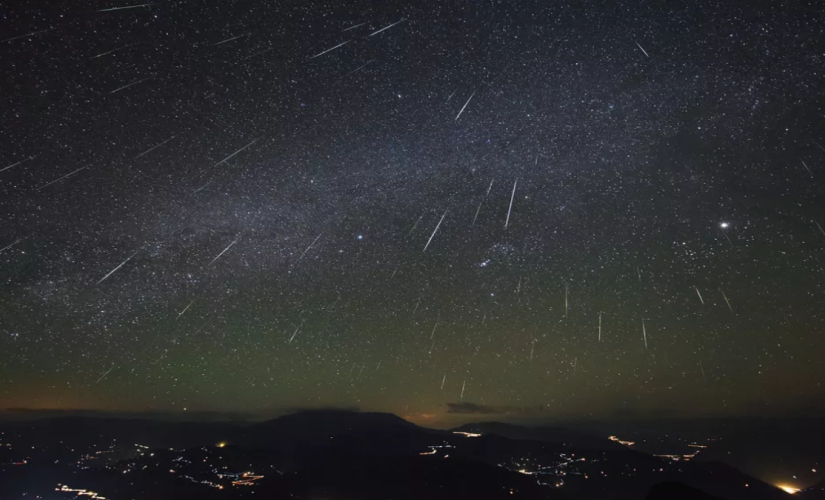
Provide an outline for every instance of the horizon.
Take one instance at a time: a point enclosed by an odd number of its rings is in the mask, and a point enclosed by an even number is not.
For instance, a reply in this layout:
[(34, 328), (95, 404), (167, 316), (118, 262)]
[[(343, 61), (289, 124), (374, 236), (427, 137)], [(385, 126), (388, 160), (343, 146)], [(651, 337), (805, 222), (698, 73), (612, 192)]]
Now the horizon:
[(651, 414), (634, 414), (626, 413), (609, 416), (593, 416), (586, 418), (572, 416), (551, 418), (536, 416), (528, 417), (503, 413), (474, 412), (460, 413), (446, 413), (442, 416), (430, 415), (409, 415), (352, 408), (317, 407), (313, 408), (294, 408), (262, 414), (200, 411), (183, 411), (175, 412), (148, 409), (144, 411), (79, 409), (52, 409), (10, 408), (0, 409), (0, 421), (18, 421), (22, 422), (54, 418), (73, 417), (132, 419), (179, 422), (224, 423), (253, 424), (277, 419), (286, 416), (308, 413), (330, 413), (379, 414), (395, 416), (418, 426), (435, 429), (450, 429), (469, 424), (488, 423), (500, 423), (525, 427), (555, 426), (577, 428), (641, 427), (650, 425), (671, 427), (688, 422), (694, 426), (704, 424), (716, 425), (722, 422), (739, 422), (746, 421), (766, 423), (778, 423), (805, 420), (816, 421), (825, 420), (825, 414), (800, 413), (796, 414), (762, 414), (740, 415), (722, 414), (694, 416), (682, 416), (671, 412)]
[[(763, 415), (747, 417), (740, 416), (693, 418), (544, 421), (509, 421), (490, 414), (474, 414), (475, 419), (462, 415), (462, 420), (446, 425), (427, 425), (433, 422), (415, 422), (390, 413), (361, 411), (353, 408), (297, 408), (273, 418), (244, 419), (245, 415), (187, 412), (172, 413), (152, 412), (51, 411), (16, 408), (0, 411), (0, 426), (8, 425), (0, 435), (11, 439), (27, 428), (40, 443), (38, 425), (48, 425), (70, 419), (81, 423), (82, 435), (90, 431), (95, 443), (100, 437), (136, 432), (137, 443), (160, 443), (181, 431), (179, 424), (204, 423), (187, 429), (188, 438), (213, 436), (204, 443), (221, 448), (229, 446), (241, 450), (252, 442), (259, 446), (268, 440), (298, 435), (300, 440), (323, 440), (353, 430), (385, 436), (389, 425), (399, 432), (432, 432), (454, 431), (447, 436), (465, 436), (465, 431), (474, 432), (461, 439), (486, 436), (492, 438), (491, 447), (504, 440), (579, 443), (588, 454), (609, 442), (618, 449), (626, 449), (653, 457), (681, 457), (669, 454), (682, 449), (686, 461), (694, 457), (698, 450), (708, 454), (707, 448), (716, 449), (713, 459), (730, 461), (760, 480), (779, 487), (795, 489), (813, 485), (820, 479), (817, 470), (799, 471), (799, 465), (811, 459), (812, 448), (806, 444), (808, 431), (821, 434), (824, 417), (804, 416), (774, 418)], [(732, 457), (723, 453), (724, 445), (736, 450), (746, 444), (754, 431), (759, 431), (761, 444), (746, 454)], [(160, 424), (156, 426), (130, 426), (137, 421)], [(99, 434), (89, 425), (102, 420)], [(246, 434), (246, 429), (259, 429), (263, 434)], [(61, 436), (59, 429), (68, 430), (76, 427), (57, 427), (55, 436)], [(358, 434), (357, 442), (370, 442)], [(361, 424), (356, 424), (358, 416), (365, 416)], [(147, 449), (143, 444), (135, 444), (140, 449)], [(123, 421), (125, 426), (112, 425)], [(399, 426), (400, 421), (412, 424)], [(434, 434), (442, 439), (446, 434)], [(315, 416), (324, 417), (320, 422)]]

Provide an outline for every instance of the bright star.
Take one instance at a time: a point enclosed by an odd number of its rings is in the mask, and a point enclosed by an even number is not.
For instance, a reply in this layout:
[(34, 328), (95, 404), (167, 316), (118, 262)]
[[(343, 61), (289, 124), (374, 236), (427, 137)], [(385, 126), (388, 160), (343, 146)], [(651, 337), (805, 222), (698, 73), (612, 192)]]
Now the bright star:
[(729, 223), (725, 222), (721, 222), (723, 223), (720, 223), (720, 227), (724, 229), (729, 227)]

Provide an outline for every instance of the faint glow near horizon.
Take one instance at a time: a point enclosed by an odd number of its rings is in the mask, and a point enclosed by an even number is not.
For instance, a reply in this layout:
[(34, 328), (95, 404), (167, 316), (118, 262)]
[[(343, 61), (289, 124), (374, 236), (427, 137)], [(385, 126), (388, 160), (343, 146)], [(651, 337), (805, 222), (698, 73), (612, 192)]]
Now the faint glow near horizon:
[(783, 484), (779, 485), (777, 485), (777, 487), (790, 494), (794, 494), (800, 491), (800, 489), (789, 485)]

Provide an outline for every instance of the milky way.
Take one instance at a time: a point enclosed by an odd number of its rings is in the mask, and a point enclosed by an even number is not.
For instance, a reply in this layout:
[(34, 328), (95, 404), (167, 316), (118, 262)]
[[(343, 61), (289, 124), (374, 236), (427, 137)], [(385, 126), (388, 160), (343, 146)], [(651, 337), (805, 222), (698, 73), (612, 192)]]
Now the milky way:
[(816, 1), (756, 6), (751, 2), (493, 2), (400, 3), (396, 2), (108, 2), (8, 7), (3, 13), (0, 179), (0, 393), (5, 407), (246, 412), (257, 415), (301, 407), (339, 406), (396, 412), (414, 419), (438, 419), (463, 407), (515, 417), (609, 416), (620, 412), (747, 413), (799, 406), (823, 393), (825, 158), (823, 76), (825, 24)]

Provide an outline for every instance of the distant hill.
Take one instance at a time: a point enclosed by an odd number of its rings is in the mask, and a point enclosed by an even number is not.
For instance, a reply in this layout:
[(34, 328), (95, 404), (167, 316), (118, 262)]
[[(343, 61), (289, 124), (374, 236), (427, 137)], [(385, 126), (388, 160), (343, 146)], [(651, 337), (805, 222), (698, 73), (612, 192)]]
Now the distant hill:
[(788, 498), (788, 494), (775, 486), (764, 482), (722, 462), (691, 461), (686, 463), (684, 476), (680, 481), (726, 499), (749, 498), (757, 498), (761, 500), (784, 500)]
[(511, 439), (539, 441), (558, 444), (571, 448), (587, 450), (623, 450), (628, 448), (609, 440), (606, 436), (558, 427), (528, 427), (498, 422), (482, 422), (463, 425), (451, 431), (472, 432), (487, 434), (494, 434)]
[(820, 481), (820, 482), (812, 486), (801, 491), (794, 496), (794, 498), (805, 500), (825, 500), (825, 481)]
[(720, 497), (709, 495), (699, 490), (678, 482), (669, 481), (657, 484), (652, 487), (645, 500), (725, 500)]
[(425, 432), (424, 429), (395, 415), (387, 413), (364, 413), (340, 410), (313, 410), (286, 415), (275, 419), (247, 426), (241, 430), (238, 439), (239, 444), (258, 445), (279, 441), (322, 442), (343, 434), (368, 432), (377, 437), (389, 433), (396, 433), (400, 430)]
[[(391, 414), (342, 411), (305, 411), (254, 424), (187, 423), (133, 419), (70, 417), (0, 424), (0, 438), (11, 445), (0, 449), (0, 498), (18, 498), (22, 491), (47, 496), (59, 482), (94, 489), (108, 498), (152, 498), (159, 500), (194, 498), (201, 500), (244, 500), (251, 497), (310, 499), (490, 499), (507, 498), (593, 500), (723, 499), (730, 500), (788, 500), (787, 493), (722, 463), (706, 461), (672, 461), (623, 447), (601, 436), (554, 427), (531, 428), (493, 422), (466, 425), (448, 432), (423, 428)], [(250, 488), (236, 487), (226, 474), (238, 481), (245, 470), (261, 475)], [(805, 499), (819, 499), (813, 489)], [(481, 433), (476, 437), (455, 432)]]
[(441, 460), (418, 456), (398, 457), (381, 459), (345, 456), (327, 456), (288, 479), (288, 490), (300, 498), (343, 498), (356, 500), (414, 499), (486, 500), (501, 499), (574, 499), (563, 491), (541, 488), (533, 478), (497, 467), (464, 460)]
[(0, 425), (1, 430), (29, 437), (33, 445), (39, 447), (61, 442), (68, 446), (74, 443), (85, 444), (98, 442), (105, 443), (115, 440), (152, 447), (172, 447), (183, 448), (215, 443), (235, 434), (242, 424), (223, 423), (177, 422), (170, 421), (124, 418), (75, 416), (69, 416), (37, 420), (29, 422), (6, 422)]
[(819, 473), (813, 473), (811, 464), (825, 464), (825, 421), (821, 418), (806, 418), (771, 420), (753, 418), (733, 421), (719, 434), (722, 438), (698, 455), (698, 460), (713, 460), (725, 462), (746, 472), (778, 484), (789, 482), (805, 485), (822, 481), (822, 467), (818, 468)]

